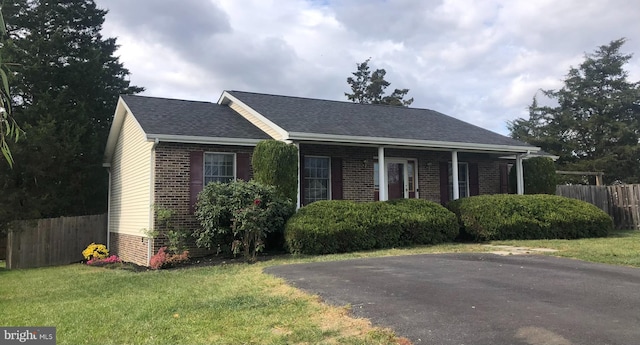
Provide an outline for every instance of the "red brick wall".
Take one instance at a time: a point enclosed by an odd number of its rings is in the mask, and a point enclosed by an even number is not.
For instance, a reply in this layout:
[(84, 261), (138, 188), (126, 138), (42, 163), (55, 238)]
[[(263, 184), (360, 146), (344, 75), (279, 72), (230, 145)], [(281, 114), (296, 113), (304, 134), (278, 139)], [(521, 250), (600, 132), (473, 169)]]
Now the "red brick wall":
[[(324, 145), (300, 144), (300, 150), (302, 155), (311, 155), (337, 157), (341, 158), (343, 162), (343, 191), (344, 199), (359, 201), (374, 201), (373, 163), (378, 154), (378, 149), (374, 147), (367, 147)], [(443, 161), (447, 162), (451, 161), (451, 153), (447, 151), (432, 151), (389, 148), (385, 150), (385, 158), (402, 158), (417, 159), (419, 198), (440, 203), (440, 178), (439, 163)], [(499, 162), (491, 159), (485, 155), (459, 153), (459, 162), (478, 163), (480, 194), (494, 194), (500, 192)]]
[(377, 154), (377, 148), (365, 147), (351, 147), (332, 145), (318, 145), (300, 144), (300, 154), (310, 156), (320, 156), (337, 157), (342, 159), (343, 181), (343, 197), (345, 200), (364, 201), (373, 201), (374, 197), (373, 190), (374, 186), (373, 175), (373, 159)]
[[(188, 229), (196, 229), (199, 225), (194, 215), (190, 214), (189, 195), (190, 151), (221, 152), (239, 152), (252, 153), (253, 147), (172, 143), (161, 143), (156, 147), (155, 166), (155, 177), (154, 205), (171, 209), (176, 212), (172, 220), (175, 225)], [(358, 201), (374, 201), (373, 162), (378, 153), (377, 147), (370, 147), (300, 144), (301, 154), (342, 158), (343, 169), (343, 199)], [(386, 158), (396, 157), (417, 159), (419, 196), (423, 199), (440, 202), (439, 173), (439, 161), (451, 161), (451, 153), (446, 151), (434, 151), (391, 149), (385, 149)], [(479, 188), (481, 194), (499, 193), (500, 187), (498, 161), (486, 160), (486, 156), (460, 154), (460, 162), (478, 163), (479, 171)], [(167, 245), (167, 239), (160, 235), (153, 242), (153, 254), (161, 247)], [(190, 249), (192, 257), (208, 254), (205, 250), (197, 248), (192, 244)], [(146, 264), (146, 245), (143, 258)], [(156, 230), (162, 231), (162, 227), (156, 226)], [(157, 225), (157, 218), (153, 221)]]
[[(190, 213), (190, 196), (189, 192), (190, 184), (190, 152), (194, 151), (215, 152), (230, 152), (234, 153), (243, 152), (251, 154), (254, 147), (237, 146), (170, 143), (161, 143), (156, 147), (155, 166), (155, 177), (154, 205), (174, 210), (176, 214), (171, 218), (174, 226), (189, 229), (196, 229), (199, 225), (194, 215)], [(157, 252), (159, 248), (168, 244), (166, 238), (161, 235), (155, 238), (153, 246), (153, 253)], [(196, 247), (194, 243), (190, 243), (190, 256), (195, 257), (211, 253)], [(156, 226), (155, 229), (162, 232), (162, 226)], [(159, 223), (154, 215), (154, 225)]]
[(118, 255), (122, 261), (135, 263), (136, 265), (148, 266), (148, 239), (144, 237), (140, 236), (111, 232), (109, 240), (109, 250), (110, 254)]
[(500, 161), (478, 161), (479, 185), (479, 190), (480, 194), (496, 194), (500, 193)]

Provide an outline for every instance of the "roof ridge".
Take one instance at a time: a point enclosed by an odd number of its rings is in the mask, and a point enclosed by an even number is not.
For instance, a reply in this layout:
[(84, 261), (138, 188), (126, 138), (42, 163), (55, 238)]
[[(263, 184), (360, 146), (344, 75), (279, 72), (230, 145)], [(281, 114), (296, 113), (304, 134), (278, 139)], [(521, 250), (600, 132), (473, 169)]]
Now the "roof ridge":
[(152, 96), (132, 94), (120, 94), (120, 96), (143, 98), (158, 99), (173, 101), (188, 102), (198, 103), (213, 104), (217, 104), (217, 102), (208, 101), (188, 100), (176, 98)]
[(418, 111), (427, 111), (433, 113), (433, 115), (442, 116), (452, 119), (468, 126), (474, 127), (483, 131), (490, 132), (510, 139), (517, 140), (512, 138), (507, 135), (501, 134), (480, 126), (461, 119), (455, 116), (451, 115), (435, 110), (427, 108), (420, 108), (381, 104), (366, 104), (344, 101), (322, 99), (298, 96), (281, 95), (235, 90), (229, 90), (226, 92), (237, 92), (249, 94), (268, 96), (286, 98), (306, 100), (310, 100), (335, 103), (347, 105), (369, 106), (373, 106), (397, 109), (404, 109)]
[(435, 112), (445, 115), (447, 115), (432, 109), (424, 108), (420, 108), (400, 106), (384, 104), (380, 104), (360, 103), (352, 102), (337, 100), (333, 100), (317, 98), (298, 96), (283, 95), (275, 94), (271, 94), (259, 92), (244, 91), (238, 90), (225, 90), (228, 92), (237, 92), (249, 94), (268, 96), (287, 98), (291, 98), (309, 100), (328, 102), (338, 103), (343, 104), (351, 104), (359, 106), (368, 106), (387, 107), (391, 107), (395, 109), (400, 109), (425, 110)]

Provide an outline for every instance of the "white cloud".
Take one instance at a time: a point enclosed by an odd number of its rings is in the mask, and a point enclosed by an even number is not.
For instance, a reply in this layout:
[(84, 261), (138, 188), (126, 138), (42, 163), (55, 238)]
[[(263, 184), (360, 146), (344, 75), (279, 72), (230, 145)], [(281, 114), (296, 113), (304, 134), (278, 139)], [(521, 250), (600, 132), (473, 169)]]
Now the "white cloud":
[[(506, 134), (505, 122), (526, 115), (526, 109), (537, 89), (559, 88), (570, 66), (580, 64), (584, 55), (615, 39), (628, 37), (623, 51), (640, 53), (640, 9), (634, 0), (607, 1), (497, 0), (476, 1), (470, 0), (419, 1), (405, 0), (350, 0), (340, 1), (270, 0), (185, 0), (178, 3), (167, 0), (97, 0), (98, 5), (110, 9), (105, 25), (105, 36), (119, 36), (121, 60), (132, 73), (132, 83), (147, 87), (147, 95), (195, 99), (216, 100), (223, 89), (232, 89), (343, 100), (348, 87), (346, 79), (359, 63), (370, 57), (372, 68), (385, 68), (392, 88), (409, 88), (415, 107), (430, 108), (501, 133)], [(628, 66), (631, 80), (640, 80), (640, 61), (637, 55)]]

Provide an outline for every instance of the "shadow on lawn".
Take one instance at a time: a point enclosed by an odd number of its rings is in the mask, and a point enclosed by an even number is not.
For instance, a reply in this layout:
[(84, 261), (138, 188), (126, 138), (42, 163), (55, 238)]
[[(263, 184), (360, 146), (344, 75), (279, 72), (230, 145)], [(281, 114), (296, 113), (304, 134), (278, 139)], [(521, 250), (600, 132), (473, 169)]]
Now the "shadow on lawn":
[(615, 230), (614, 230), (608, 234), (607, 238), (620, 238), (631, 237), (637, 234), (639, 230), (631, 229), (617, 229)]

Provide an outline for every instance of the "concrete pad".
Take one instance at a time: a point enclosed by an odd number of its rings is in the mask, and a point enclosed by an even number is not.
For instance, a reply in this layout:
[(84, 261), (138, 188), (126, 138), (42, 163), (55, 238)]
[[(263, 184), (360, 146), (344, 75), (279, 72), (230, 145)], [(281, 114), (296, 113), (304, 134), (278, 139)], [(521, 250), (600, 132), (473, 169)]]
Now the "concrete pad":
[(503, 256), (508, 255), (526, 255), (540, 253), (547, 253), (558, 252), (554, 249), (544, 248), (534, 248), (513, 246), (503, 245), (482, 245), (490, 249), (495, 249), (488, 252), (490, 253)]

